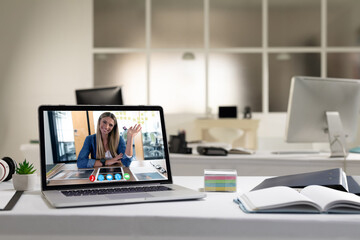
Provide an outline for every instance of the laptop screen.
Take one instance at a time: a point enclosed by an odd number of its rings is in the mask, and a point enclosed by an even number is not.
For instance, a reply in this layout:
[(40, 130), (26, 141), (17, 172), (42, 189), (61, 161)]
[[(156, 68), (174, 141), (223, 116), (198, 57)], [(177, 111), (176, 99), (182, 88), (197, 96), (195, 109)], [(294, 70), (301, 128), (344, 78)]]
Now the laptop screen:
[(41, 151), (42, 185), (43, 189), (51, 189), (80, 187), (89, 187), (95, 185), (122, 185), (149, 182), (171, 182), (171, 176), (169, 164), (163, 113), (161, 107), (152, 106), (42, 106), (39, 109), (39, 119)]

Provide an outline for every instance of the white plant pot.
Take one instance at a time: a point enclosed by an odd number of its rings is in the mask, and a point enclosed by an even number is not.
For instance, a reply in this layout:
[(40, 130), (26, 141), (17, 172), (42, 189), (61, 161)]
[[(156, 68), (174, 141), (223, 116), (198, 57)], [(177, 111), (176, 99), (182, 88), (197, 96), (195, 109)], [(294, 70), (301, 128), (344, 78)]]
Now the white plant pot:
[(37, 178), (37, 174), (35, 173), (33, 174), (13, 174), (12, 178), (14, 189), (18, 191), (23, 191), (34, 190), (36, 185)]

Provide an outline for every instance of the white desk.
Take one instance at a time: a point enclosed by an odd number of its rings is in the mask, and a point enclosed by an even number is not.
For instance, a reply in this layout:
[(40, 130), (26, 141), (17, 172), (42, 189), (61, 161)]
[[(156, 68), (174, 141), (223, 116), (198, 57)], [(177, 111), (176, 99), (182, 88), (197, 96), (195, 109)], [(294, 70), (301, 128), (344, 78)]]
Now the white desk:
[[(261, 181), (264, 177), (238, 177), (238, 193), (208, 193), (204, 200), (168, 202), (92, 207), (60, 209), (52, 209), (42, 198), (39, 190), (25, 193), (11, 212), (0, 212), (0, 239), (39, 239), (43, 240), (74, 239), (114, 239), (238, 239), (359, 239), (360, 233), (360, 215), (293, 214), (247, 214), (242, 212), (232, 200), (241, 192), (250, 190)], [(203, 177), (175, 177), (175, 183), (191, 188), (196, 189), (203, 187)], [(0, 189), (11, 187), (11, 183), (0, 183)]]
[[(238, 173), (238, 176), (276, 176), (315, 171), (324, 170), (334, 168), (344, 168), (344, 158), (329, 158), (329, 153), (323, 153), (312, 155), (307, 154), (299, 155), (290, 154), (284, 155), (271, 154), (270, 152), (258, 152), (253, 155), (236, 155), (234, 154), (226, 156), (204, 156), (196, 154), (170, 154), (170, 158), (173, 175), (192, 176), (203, 176), (203, 169), (236, 169)], [(348, 175), (360, 175), (360, 154), (352, 154), (346, 161), (346, 171)]]

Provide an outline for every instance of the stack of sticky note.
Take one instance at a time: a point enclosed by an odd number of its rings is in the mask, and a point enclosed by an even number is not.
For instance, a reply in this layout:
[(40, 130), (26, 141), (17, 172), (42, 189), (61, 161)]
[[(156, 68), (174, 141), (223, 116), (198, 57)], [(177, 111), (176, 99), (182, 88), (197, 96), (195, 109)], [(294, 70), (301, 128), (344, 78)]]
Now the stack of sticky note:
[(234, 192), (236, 191), (236, 187), (237, 171), (235, 170), (213, 170), (205, 169), (204, 172), (204, 190), (207, 191), (223, 191)]

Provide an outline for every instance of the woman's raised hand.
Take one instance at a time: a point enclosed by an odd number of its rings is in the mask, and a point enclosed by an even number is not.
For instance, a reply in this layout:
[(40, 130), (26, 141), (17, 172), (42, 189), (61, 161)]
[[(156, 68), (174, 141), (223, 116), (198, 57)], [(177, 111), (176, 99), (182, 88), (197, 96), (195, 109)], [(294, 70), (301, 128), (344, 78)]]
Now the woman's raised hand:
[(136, 136), (141, 130), (142, 128), (140, 124), (135, 124), (135, 125), (130, 127), (127, 131), (127, 136), (132, 137), (132, 138)]

